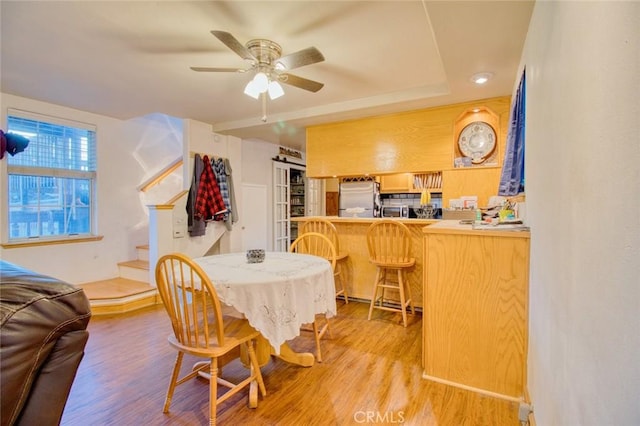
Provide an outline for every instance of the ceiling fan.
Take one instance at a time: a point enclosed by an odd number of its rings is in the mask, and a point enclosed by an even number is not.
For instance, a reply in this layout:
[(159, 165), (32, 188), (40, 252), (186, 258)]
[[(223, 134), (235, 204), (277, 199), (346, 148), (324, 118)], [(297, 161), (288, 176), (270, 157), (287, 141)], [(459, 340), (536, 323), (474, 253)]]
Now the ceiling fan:
[(319, 91), (325, 84), (288, 73), (291, 70), (304, 66), (324, 61), (324, 57), (318, 49), (311, 47), (283, 56), (281, 46), (273, 41), (265, 39), (253, 39), (243, 45), (229, 32), (215, 30), (210, 32), (230, 49), (244, 59), (250, 62), (250, 66), (246, 68), (192, 67), (192, 70), (200, 72), (235, 72), (242, 73), (255, 71), (255, 77), (246, 86), (244, 93), (257, 99), (263, 93), (268, 93), (272, 100), (284, 94), (279, 82), (313, 92)]

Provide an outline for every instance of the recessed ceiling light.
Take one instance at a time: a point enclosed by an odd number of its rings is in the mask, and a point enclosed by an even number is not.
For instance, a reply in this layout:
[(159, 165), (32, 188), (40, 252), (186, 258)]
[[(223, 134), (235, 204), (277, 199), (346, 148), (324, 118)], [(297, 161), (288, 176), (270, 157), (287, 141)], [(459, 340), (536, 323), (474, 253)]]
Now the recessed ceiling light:
[(484, 84), (490, 80), (494, 74), (490, 73), (477, 73), (472, 76), (470, 80), (474, 83), (480, 85)]

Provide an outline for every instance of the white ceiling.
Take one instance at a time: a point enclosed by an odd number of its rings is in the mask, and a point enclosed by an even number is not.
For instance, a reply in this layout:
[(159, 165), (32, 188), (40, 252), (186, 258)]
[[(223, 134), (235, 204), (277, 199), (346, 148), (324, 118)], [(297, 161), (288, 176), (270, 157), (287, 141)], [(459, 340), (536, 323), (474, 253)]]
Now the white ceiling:
[[(1, 91), (125, 120), (157, 112), (213, 124), (215, 132), (246, 138), (256, 138), (303, 150), (306, 125), (323, 123), (511, 94), (534, 1), (335, 1), (1, 1)], [(282, 46), (283, 56), (314, 45), (325, 55), (325, 61), (293, 70), (293, 74), (326, 84), (317, 94), (284, 84), (285, 96), (267, 103), (267, 123), (262, 122), (261, 102), (242, 94), (250, 75), (237, 73), (196, 73), (189, 66), (244, 68), (247, 64), (210, 33), (211, 29), (230, 32), (243, 44), (254, 38), (269, 38)], [(468, 80), (476, 72), (493, 72), (494, 78), (484, 86), (476, 86)]]

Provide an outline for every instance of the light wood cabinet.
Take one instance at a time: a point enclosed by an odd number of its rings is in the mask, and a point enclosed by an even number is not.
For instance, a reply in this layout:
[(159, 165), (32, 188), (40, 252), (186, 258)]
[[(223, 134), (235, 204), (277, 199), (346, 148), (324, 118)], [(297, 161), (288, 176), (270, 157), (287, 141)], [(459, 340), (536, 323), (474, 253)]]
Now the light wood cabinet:
[(503, 144), (507, 134), (510, 97), (506, 96), (445, 106), (308, 127), (306, 141), (307, 174), (311, 177), (382, 175), (401, 173), (413, 173), (432, 170), (448, 170), (453, 168), (455, 151), (455, 130), (454, 125), (461, 115), (473, 108), (481, 106), (491, 110), (500, 117), (500, 125), (498, 129), (498, 144)]
[(401, 173), (397, 174), (386, 175), (380, 176), (380, 193), (418, 192), (420, 190), (415, 189), (413, 183), (413, 175), (409, 173)]
[(461, 225), (456, 221), (444, 221), (423, 229), (424, 280), (423, 305), (423, 358), (424, 378), (507, 399), (518, 400), (523, 397), (526, 385), (528, 318), (529, 232), (472, 230), (470, 225)]
[[(458, 104), (344, 122), (307, 127), (306, 155), (308, 176), (321, 177), (339, 176), (343, 177), (369, 175), (379, 176), (382, 193), (407, 192), (418, 192), (406, 176), (427, 171), (442, 171), (441, 187), (429, 190), (432, 192), (441, 192), (443, 207), (448, 207), (450, 199), (476, 195), (480, 206), (486, 206), (490, 196), (497, 194), (499, 184), (502, 161), (508, 131), (510, 98), (506, 96)], [(459, 168), (454, 167), (457, 134), (468, 122), (477, 118), (473, 114), (475, 109), (491, 111), (498, 138), (496, 166)], [(489, 119), (481, 113), (482, 120)]]

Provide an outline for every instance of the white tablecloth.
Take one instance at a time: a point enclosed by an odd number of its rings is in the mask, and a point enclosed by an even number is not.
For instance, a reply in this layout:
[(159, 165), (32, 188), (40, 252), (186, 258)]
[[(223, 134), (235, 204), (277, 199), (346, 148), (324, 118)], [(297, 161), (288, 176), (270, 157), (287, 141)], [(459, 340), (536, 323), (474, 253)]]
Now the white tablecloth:
[(310, 255), (281, 252), (267, 252), (263, 263), (248, 263), (243, 252), (202, 257), (194, 259), (203, 269), (211, 279), (221, 301), (245, 315), (252, 326), (261, 332), (277, 352), (281, 344), (299, 335), (301, 324), (313, 322), (315, 314), (324, 313), (329, 317), (336, 315), (334, 278), (330, 263), (325, 259)]

